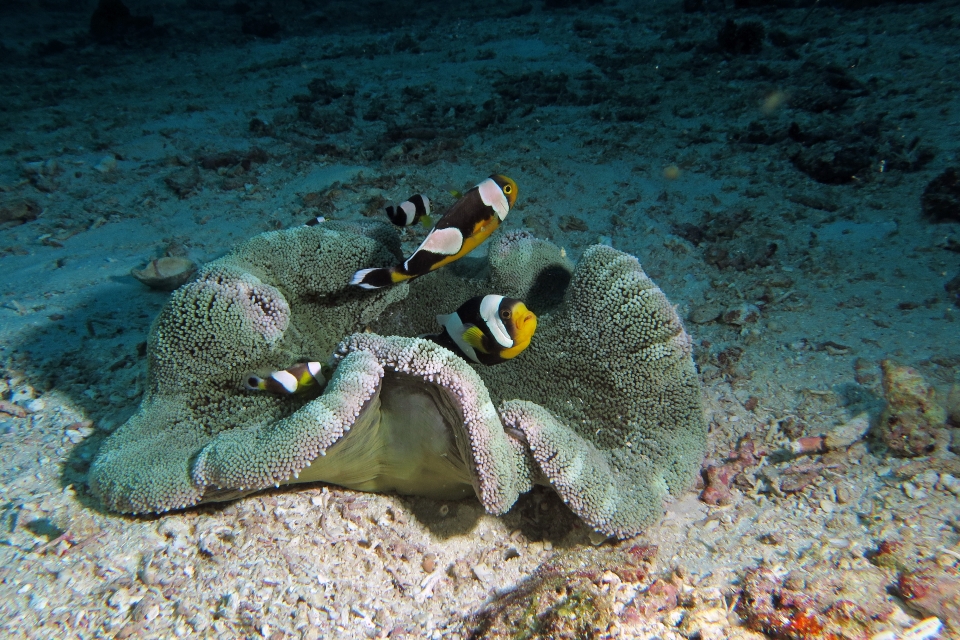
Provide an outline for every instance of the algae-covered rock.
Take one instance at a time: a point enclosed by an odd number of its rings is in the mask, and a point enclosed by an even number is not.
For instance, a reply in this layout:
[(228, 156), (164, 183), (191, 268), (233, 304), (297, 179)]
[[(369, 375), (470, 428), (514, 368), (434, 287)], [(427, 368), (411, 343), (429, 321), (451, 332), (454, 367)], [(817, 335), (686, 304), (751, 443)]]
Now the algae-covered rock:
[(938, 404), (935, 391), (915, 369), (898, 365), (889, 360), (883, 360), (881, 364), (884, 395), (887, 403), (874, 432), (895, 456), (914, 457), (932, 453), (936, 444), (936, 431), (944, 427), (947, 416), (943, 407)]

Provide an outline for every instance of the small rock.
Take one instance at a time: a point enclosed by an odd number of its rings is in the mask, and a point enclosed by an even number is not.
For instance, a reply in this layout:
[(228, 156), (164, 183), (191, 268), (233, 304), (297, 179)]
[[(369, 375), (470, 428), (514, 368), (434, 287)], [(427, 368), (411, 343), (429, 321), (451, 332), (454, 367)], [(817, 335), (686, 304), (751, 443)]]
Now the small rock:
[(0, 413), (16, 418), (25, 418), (28, 414), (27, 410), (20, 406), (11, 402), (4, 400), (0, 400)]
[(473, 565), (471, 569), (475, 577), (482, 583), (486, 585), (492, 583), (494, 577), (494, 573), (488, 566), (481, 562)]
[(956, 221), (960, 219), (960, 171), (955, 167), (948, 167), (945, 171), (928, 183), (921, 198), (921, 207), (924, 214), (930, 219), (936, 222)]
[(696, 324), (704, 324), (712, 322), (718, 319), (723, 311), (719, 304), (708, 302), (695, 306), (692, 310), (689, 316), (690, 321)]
[(423, 557), (421, 565), (424, 572), (428, 573), (432, 573), (436, 568), (436, 555), (432, 553), (428, 553)]
[(117, 160), (115, 156), (111, 154), (108, 154), (101, 159), (98, 164), (94, 166), (94, 169), (103, 174), (109, 173), (116, 169), (117, 165)]
[(960, 480), (948, 473), (942, 473), (940, 476), (940, 483), (943, 488), (960, 497)]
[(726, 310), (722, 315), (723, 322), (731, 325), (740, 326), (750, 323), (754, 323), (758, 321), (760, 317), (760, 309), (755, 305), (747, 303), (742, 303)]
[(953, 425), (960, 426), (960, 384), (955, 383), (951, 387), (948, 393), (945, 405), (949, 419)]
[(889, 448), (894, 455), (902, 457), (914, 457), (928, 454), (934, 450), (936, 441), (936, 432), (945, 426), (947, 416), (945, 410), (937, 403), (935, 391), (918, 372), (909, 367), (899, 366), (888, 360), (880, 362), (883, 375), (882, 384), (887, 405), (880, 418), (876, 429), (877, 435)]
[(36, 202), (32, 200), (23, 198), (0, 200), (0, 229), (20, 225), (35, 220), (40, 214), (42, 210), (41, 206)]

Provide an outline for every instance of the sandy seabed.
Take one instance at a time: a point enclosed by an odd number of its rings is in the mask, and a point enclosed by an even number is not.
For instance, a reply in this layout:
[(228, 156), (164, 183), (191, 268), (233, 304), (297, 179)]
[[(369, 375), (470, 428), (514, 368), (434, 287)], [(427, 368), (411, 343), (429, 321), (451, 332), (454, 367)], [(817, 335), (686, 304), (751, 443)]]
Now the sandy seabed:
[[(15, 3), (0, 10), (0, 274), (0, 452), (0, 628), (6, 637), (396, 638), (504, 635), (493, 610), (546, 560), (582, 553), (589, 589), (610, 611), (586, 637), (691, 638), (866, 638), (888, 631), (895, 635), (933, 615), (949, 625), (939, 637), (960, 637), (960, 546), (959, 461), (947, 445), (956, 428), (943, 427), (933, 455), (897, 459), (871, 436), (823, 454), (789, 455), (801, 439), (835, 432), (864, 412), (875, 422), (884, 406), (880, 361), (912, 366), (946, 400), (960, 377), (960, 312), (944, 285), (958, 275), (959, 226), (923, 216), (920, 203), (925, 186), (958, 159), (960, 21), (952, 2), (740, 9), (717, 3), (633, 2), (436, 6), (322, 4), (268, 8), (213, 1), (128, 4), (135, 15), (154, 12), (154, 27), (121, 29), (112, 43), (96, 43), (87, 31), (93, 5), (75, 11), (68, 2)], [(667, 505), (664, 519), (635, 539), (593, 546), (588, 531), (549, 489), (535, 489), (502, 518), (487, 516), (476, 500), (447, 503), (314, 486), (268, 491), (239, 501), (155, 517), (124, 517), (105, 512), (87, 492), (84, 475), (101, 441), (134, 411), (145, 387), (145, 335), (168, 294), (148, 289), (128, 273), (164, 253), (209, 261), (255, 233), (297, 225), (314, 216), (346, 220), (382, 215), (381, 205), (423, 191), (440, 207), (493, 171), (513, 176), (522, 194), (504, 227), (529, 229), (576, 256), (598, 241), (633, 254), (676, 306), (695, 342), (711, 436), (705, 467), (727, 465), (731, 482), (719, 505), (705, 504), (696, 487)], [(746, 602), (774, 594), (779, 605), (767, 620)], [(620, 557), (643, 550), (643, 571), (618, 572)], [(909, 578), (932, 580), (934, 595), (911, 592)], [(417, 246), (417, 230), (404, 231), (405, 249)]]

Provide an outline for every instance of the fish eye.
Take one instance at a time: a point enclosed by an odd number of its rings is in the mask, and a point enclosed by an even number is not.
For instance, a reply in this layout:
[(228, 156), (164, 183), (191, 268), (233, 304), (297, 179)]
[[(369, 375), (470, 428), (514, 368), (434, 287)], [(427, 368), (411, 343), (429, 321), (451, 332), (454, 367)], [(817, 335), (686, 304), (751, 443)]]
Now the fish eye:
[(511, 314), (510, 310), (502, 310), (500, 313), (501, 318), (505, 319), (505, 320), (510, 318)]
[(509, 194), (512, 193), (512, 189), (513, 190), (511, 185), (508, 184), (504, 186), (503, 190), (505, 194)]

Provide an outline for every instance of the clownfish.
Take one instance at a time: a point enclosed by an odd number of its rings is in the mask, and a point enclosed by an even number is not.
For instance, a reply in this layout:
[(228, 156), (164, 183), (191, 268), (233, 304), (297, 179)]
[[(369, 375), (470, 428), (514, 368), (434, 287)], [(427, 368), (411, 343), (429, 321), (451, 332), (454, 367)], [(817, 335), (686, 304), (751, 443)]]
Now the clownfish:
[(325, 217), (321, 216), (316, 217), (312, 218), (305, 223), (304, 226), (315, 226), (320, 224), (326, 221)]
[(513, 358), (527, 348), (537, 327), (537, 317), (520, 300), (492, 294), (472, 298), (463, 304), (453, 313), (437, 316), (437, 321), (444, 329), (442, 334), (423, 336), (469, 360), (486, 365), (495, 365)]
[(428, 197), (422, 194), (418, 194), (395, 206), (391, 205), (384, 208), (388, 217), (393, 224), (403, 227), (412, 225), (419, 222), (426, 227), (430, 227), (433, 221), (430, 215), (430, 202)]
[(321, 371), (321, 364), (317, 362), (306, 362), (296, 364), (286, 369), (273, 372), (267, 378), (261, 378), (253, 374), (249, 375), (245, 382), (245, 387), (250, 391), (261, 390), (270, 392), (280, 395), (288, 395), (299, 394), (318, 386), (322, 386), (325, 381)]
[(485, 241), (504, 219), (516, 200), (518, 191), (516, 183), (510, 178), (500, 175), (493, 175), (470, 190), (444, 213), (412, 256), (402, 263), (393, 267), (363, 269), (356, 272), (349, 283), (367, 289), (377, 289), (416, 278), (461, 258)]

